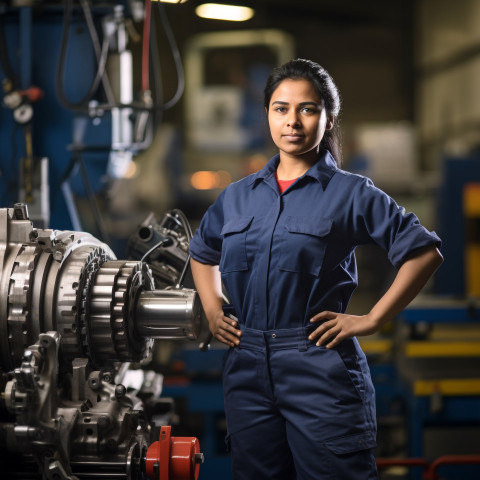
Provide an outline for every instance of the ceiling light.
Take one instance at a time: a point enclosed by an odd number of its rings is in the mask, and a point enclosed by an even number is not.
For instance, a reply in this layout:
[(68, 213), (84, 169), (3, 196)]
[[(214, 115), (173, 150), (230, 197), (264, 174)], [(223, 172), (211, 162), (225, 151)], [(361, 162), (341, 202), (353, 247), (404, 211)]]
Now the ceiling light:
[(162, 3), (179, 4), (184, 3), (188, 0), (152, 0), (155, 1), (160, 1)]
[(207, 3), (198, 6), (195, 11), (198, 16), (203, 18), (223, 20), (234, 21), (246, 21), (253, 17), (254, 13), (254, 9), (244, 6), (230, 5), (211, 3)]

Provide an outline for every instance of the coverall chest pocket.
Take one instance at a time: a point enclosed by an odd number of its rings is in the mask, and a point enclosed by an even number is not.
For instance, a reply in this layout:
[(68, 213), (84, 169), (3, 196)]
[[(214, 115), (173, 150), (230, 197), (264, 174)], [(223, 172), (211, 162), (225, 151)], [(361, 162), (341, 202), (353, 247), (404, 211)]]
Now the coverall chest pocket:
[(222, 250), (219, 268), (222, 273), (237, 271), (248, 270), (246, 241), (247, 233), (254, 216), (231, 217), (224, 225), (221, 231), (223, 238)]
[(282, 254), (279, 266), (280, 270), (301, 273), (305, 273), (318, 276), (321, 270), (328, 241), (328, 236), (332, 228), (333, 220), (316, 216), (302, 217), (290, 216), (286, 218), (282, 241)]

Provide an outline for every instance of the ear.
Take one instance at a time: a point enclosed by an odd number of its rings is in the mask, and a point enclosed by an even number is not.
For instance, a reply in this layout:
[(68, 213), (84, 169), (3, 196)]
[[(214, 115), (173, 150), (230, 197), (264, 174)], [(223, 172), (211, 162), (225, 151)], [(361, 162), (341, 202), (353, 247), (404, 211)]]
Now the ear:
[(334, 125), (334, 118), (332, 117), (328, 117), (326, 125), (325, 130), (328, 130), (327, 131), (332, 129)]

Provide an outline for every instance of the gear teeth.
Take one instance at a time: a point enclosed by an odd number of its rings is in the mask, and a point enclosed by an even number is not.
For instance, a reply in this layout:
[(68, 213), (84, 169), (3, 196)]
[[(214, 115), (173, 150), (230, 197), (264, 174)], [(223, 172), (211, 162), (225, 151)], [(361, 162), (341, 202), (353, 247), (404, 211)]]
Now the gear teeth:
[(35, 266), (35, 262), (39, 253), (35, 246), (24, 245), (20, 250), (15, 260), (14, 265), (10, 279), (8, 294), (8, 316), (7, 320), (8, 330), (8, 339), (12, 358), (21, 359), (25, 349), (29, 345), (28, 330), (29, 319), (31, 312), (28, 310), (31, 305), (29, 298), (31, 294), (31, 285), (33, 278), (33, 273)]
[[(78, 286), (76, 290), (76, 303), (69, 304), (62, 308), (62, 318), (66, 319), (62, 327), (65, 332), (73, 325), (76, 331), (74, 335), (78, 341), (71, 343), (70, 354), (75, 350), (81, 352), (91, 360), (94, 366), (120, 361), (140, 361), (145, 359), (151, 349), (153, 341), (137, 337), (134, 330), (134, 322), (136, 299), (141, 289), (154, 289), (154, 281), (150, 270), (146, 264), (138, 261), (112, 260), (101, 248), (97, 248), (72, 265), (78, 272)], [(77, 322), (71, 322), (74, 314)]]
[(144, 359), (149, 349), (151, 341), (136, 337), (133, 322), (135, 301), (140, 290), (144, 288), (154, 289), (153, 278), (147, 266), (141, 262), (116, 260), (102, 263), (92, 278), (88, 297), (89, 309), (85, 309), (85, 329), (87, 333), (91, 358), (96, 362), (129, 361), (139, 361)]
[(89, 254), (85, 262), (85, 265), (80, 277), (79, 286), (77, 293), (77, 310), (79, 314), (78, 320), (81, 344), (85, 354), (93, 360), (93, 353), (91, 347), (90, 337), (92, 333), (89, 323), (91, 301), (94, 278), (96, 274), (101, 267), (109, 258), (101, 249), (96, 249)]
[(101, 250), (90, 246), (83, 247), (85, 248), (78, 249), (72, 254), (67, 257), (63, 275), (65, 286), (70, 288), (60, 288), (57, 299), (57, 310), (56, 321), (57, 329), (62, 336), (62, 341), (61, 346), (62, 354), (68, 358), (74, 358), (85, 354), (86, 348), (84, 339), (86, 335), (86, 330), (83, 324), (82, 317), (83, 314), (81, 308), (84, 289), (83, 285), (87, 276), (85, 270), (88, 265), (90, 265), (94, 258), (97, 262), (101, 257)]

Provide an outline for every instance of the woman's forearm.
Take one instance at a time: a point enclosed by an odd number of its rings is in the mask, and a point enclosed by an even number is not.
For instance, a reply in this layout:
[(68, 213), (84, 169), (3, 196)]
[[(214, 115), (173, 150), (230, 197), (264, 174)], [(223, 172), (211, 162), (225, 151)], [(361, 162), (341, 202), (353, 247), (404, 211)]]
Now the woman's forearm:
[(368, 314), (359, 316), (328, 311), (324, 311), (314, 315), (310, 321), (320, 325), (310, 334), (309, 339), (316, 340), (318, 346), (324, 345), (328, 348), (334, 347), (347, 338), (358, 336), (370, 335), (376, 332), (382, 325), (391, 320), (403, 310), (417, 295), (434, 272), (442, 262), (443, 258), (436, 247), (432, 246), (422, 250), (404, 262), (400, 268), (391, 286), (375, 305)]
[(203, 264), (191, 258), (191, 265), (192, 273), (196, 288), (201, 300), (203, 308), (209, 324), (209, 328), (213, 336), (221, 342), (231, 347), (240, 343), (241, 332), (238, 326), (238, 322), (234, 319), (225, 316), (222, 309), (224, 298), (222, 290), (221, 276), (219, 271), (218, 266)]
[(190, 261), (192, 273), (196, 289), (200, 297), (204, 311), (208, 318), (210, 314), (221, 309), (224, 302), (223, 297), (220, 273), (218, 267), (219, 266), (200, 263), (192, 258)]

